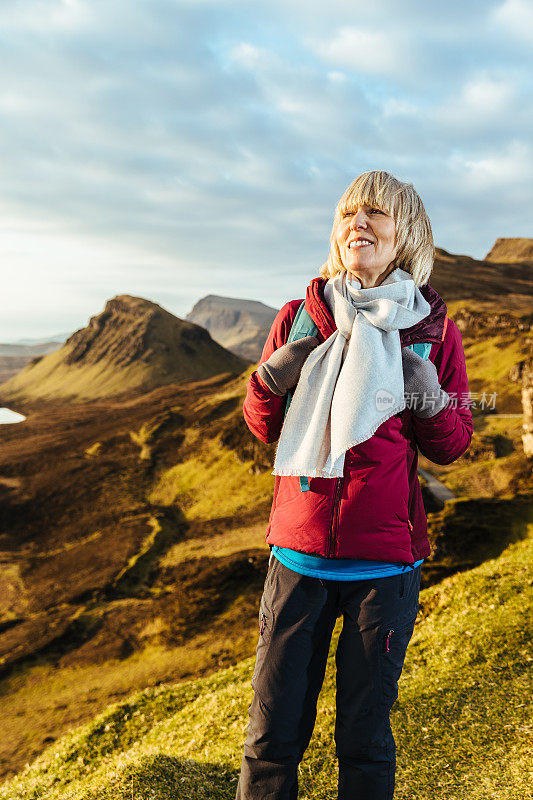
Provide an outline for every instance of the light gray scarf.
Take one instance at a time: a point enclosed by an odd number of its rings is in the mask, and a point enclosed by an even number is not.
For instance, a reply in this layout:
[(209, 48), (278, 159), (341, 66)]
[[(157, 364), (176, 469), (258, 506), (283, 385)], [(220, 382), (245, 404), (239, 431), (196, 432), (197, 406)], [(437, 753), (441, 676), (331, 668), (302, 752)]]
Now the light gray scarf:
[(345, 451), (371, 437), (383, 422), (405, 408), (403, 372), (399, 330), (410, 327), (428, 315), (432, 309), (408, 273), (397, 266), (378, 287), (363, 289), (355, 276), (347, 282), (347, 273), (343, 271), (327, 281), (324, 290), (324, 298), (331, 310), (338, 329), (310, 353), (303, 366), (278, 442), (272, 474), (332, 478), (343, 476)]

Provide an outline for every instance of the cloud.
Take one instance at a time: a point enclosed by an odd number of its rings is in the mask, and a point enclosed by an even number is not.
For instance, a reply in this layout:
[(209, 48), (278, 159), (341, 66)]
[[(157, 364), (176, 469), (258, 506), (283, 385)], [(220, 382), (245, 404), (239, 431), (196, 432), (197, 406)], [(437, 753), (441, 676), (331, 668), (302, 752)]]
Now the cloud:
[(502, 4), (493, 9), (491, 16), (491, 20), (495, 26), (501, 31), (503, 29), (518, 40), (522, 40), (529, 43), (533, 43), (533, 5), (530, 0), (506, 0)]
[(414, 103), (407, 100), (392, 97), (386, 99), (383, 104), (382, 110), (385, 118), (389, 117), (402, 116), (411, 118), (420, 115), (420, 108)]
[(247, 42), (241, 42), (231, 48), (229, 54), (230, 59), (241, 66), (251, 70), (255, 70), (272, 62), (272, 55), (266, 48), (262, 48)]
[(397, 72), (399, 64), (412, 58), (409, 50), (402, 42), (400, 36), (396, 36), (391, 32), (386, 33), (374, 30), (355, 27), (343, 27), (338, 30), (333, 38), (325, 41), (319, 40), (312, 44), (314, 51), (327, 63), (355, 70), (366, 74), (385, 75), (390, 76)]
[(13, 32), (20, 31), (25, 33), (30, 32), (45, 32), (49, 33), (54, 30), (68, 32), (85, 27), (90, 21), (95, 19), (90, 3), (85, 0), (3, 0), (1, 12), (2, 22), (2, 27)]
[[(430, 211), (437, 244), (482, 256), (499, 234), (491, 219), (498, 219), (498, 192), (525, 199), (532, 194), (521, 163), (529, 157), (531, 78), (519, 29), (525, 18), (525, 3), (478, 0), (446, 3), (334, 0), (329, 4), (273, 0), (269, 7), (222, 0), (90, 0), (8, 0), (0, 5), (4, 70), (0, 78), (0, 132), (3, 154), (0, 204), (17, 232), (4, 241), (3, 262), (13, 267), (50, 305), (51, 333), (57, 328), (52, 305), (72, 311), (73, 328), (80, 310), (114, 288), (166, 299), (167, 307), (184, 316), (194, 301), (207, 293), (256, 297), (277, 306), (297, 295), (327, 256), (332, 215), (337, 199), (355, 176), (370, 169), (386, 169), (415, 184)], [(4, 335), (23, 318), (33, 324), (20, 291), (11, 283), (4, 294)], [(528, 216), (525, 207), (513, 221), (518, 235), (527, 235)]]
[(463, 89), (462, 98), (459, 100), (474, 113), (484, 115), (482, 116), (499, 114), (509, 109), (513, 100), (516, 98), (516, 89), (509, 81), (492, 79), (488, 76), (484, 76), (467, 82)]
[(515, 136), (522, 133), (525, 137), (529, 126), (528, 113), (524, 113), (524, 95), (513, 76), (493, 77), (488, 69), (469, 77), (458, 91), (448, 93), (429, 113), (435, 124), (443, 130), (452, 132), (455, 137), (461, 134), (470, 138), (476, 135), (484, 136), (487, 132), (494, 138), (508, 139), (511, 124)]
[[(503, 191), (510, 201), (519, 187), (527, 190), (533, 180), (533, 153), (531, 147), (526, 143), (513, 139), (506, 147), (503, 152), (497, 151), (490, 152), (482, 157), (476, 157), (455, 154), (449, 158), (449, 166), (455, 175), (461, 176), (461, 179), (472, 193), (491, 191), (501, 198)], [(513, 190), (509, 192), (509, 186), (513, 186)], [(525, 197), (524, 192), (520, 192), (521, 197)]]

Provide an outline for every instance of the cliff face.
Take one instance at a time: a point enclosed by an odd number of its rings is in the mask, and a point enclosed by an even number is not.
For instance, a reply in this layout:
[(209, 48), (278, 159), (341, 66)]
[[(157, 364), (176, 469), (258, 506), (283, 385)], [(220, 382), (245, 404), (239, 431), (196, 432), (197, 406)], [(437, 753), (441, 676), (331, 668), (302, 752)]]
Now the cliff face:
[(13, 400), (19, 397), (69, 397), (80, 399), (110, 396), (133, 390), (148, 391), (167, 383), (206, 379), (222, 373), (238, 374), (248, 367), (248, 362), (225, 349), (212, 339), (207, 330), (191, 322), (179, 319), (157, 304), (144, 299), (120, 294), (107, 302), (103, 312), (91, 318), (87, 326), (74, 332), (59, 349), (52, 353), (35, 359), (1, 387), (3, 397)]
[[(232, 352), (255, 363), (259, 360), (265, 341), (278, 310), (259, 302), (243, 299), (222, 297), (214, 295), (208, 295), (196, 303), (186, 319), (206, 328), (214, 339)], [(305, 286), (301, 296), (305, 297)]]
[(529, 458), (533, 458), (533, 361), (530, 360), (524, 363), (521, 376), (522, 386), (523, 425), (523, 431), (522, 438), (524, 454)]
[(496, 262), (514, 262), (529, 261), (533, 262), (533, 239), (529, 238), (498, 238), (490, 251), (486, 256), (484, 260)]

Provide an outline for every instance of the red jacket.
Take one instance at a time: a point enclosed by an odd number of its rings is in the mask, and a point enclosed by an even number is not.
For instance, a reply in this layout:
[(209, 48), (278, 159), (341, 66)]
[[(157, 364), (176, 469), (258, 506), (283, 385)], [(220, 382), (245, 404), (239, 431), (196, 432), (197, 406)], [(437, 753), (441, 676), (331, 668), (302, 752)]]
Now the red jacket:
[[(343, 478), (309, 478), (310, 491), (301, 491), (298, 477), (276, 475), (273, 498), (266, 538), (268, 543), (330, 558), (357, 558), (411, 564), (416, 560), (430, 555), (426, 516), (417, 473), (418, 451), (436, 464), (449, 464), (459, 458), (470, 446), (473, 427), (469, 399), (469, 389), (461, 334), (455, 323), (447, 317), (446, 304), (430, 284), (419, 289), (431, 306), (431, 313), (418, 323), (399, 332), (402, 347), (417, 342), (433, 342), (429, 358), (435, 365), (441, 387), (452, 397), (447, 406), (429, 419), (417, 418), (408, 407), (382, 423), (370, 438), (346, 451)], [(248, 427), (257, 438), (266, 443), (276, 442), (280, 437), (286, 399), (272, 393), (254, 370), (249, 379), (242, 411)], [(318, 338), (321, 343), (337, 329), (323, 296), (325, 279), (318, 277), (312, 280), (307, 288), (305, 307), (319, 329)], [(277, 314), (265, 344), (258, 366), (287, 341), (294, 318), (302, 299), (287, 302)]]

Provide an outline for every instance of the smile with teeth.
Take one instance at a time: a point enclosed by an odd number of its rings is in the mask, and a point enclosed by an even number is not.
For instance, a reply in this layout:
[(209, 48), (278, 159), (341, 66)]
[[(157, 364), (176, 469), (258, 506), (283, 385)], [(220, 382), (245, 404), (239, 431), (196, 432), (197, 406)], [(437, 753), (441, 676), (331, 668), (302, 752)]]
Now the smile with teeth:
[(349, 249), (351, 249), (357, 247), (362, 247), (372, 245), (373, 243), (368, 240), (364, 239), (353, 240), (349, 245)]

